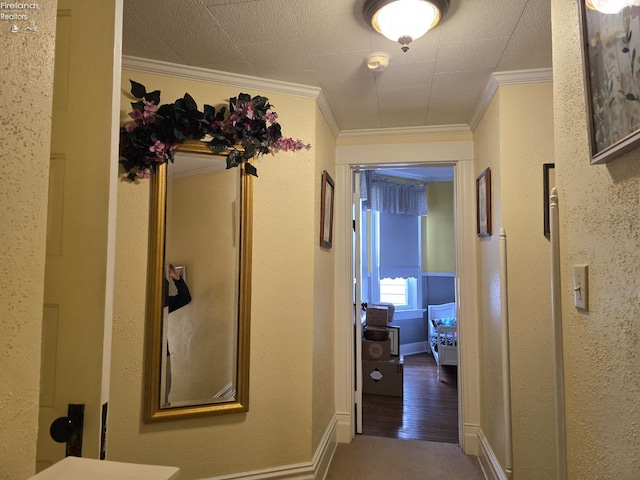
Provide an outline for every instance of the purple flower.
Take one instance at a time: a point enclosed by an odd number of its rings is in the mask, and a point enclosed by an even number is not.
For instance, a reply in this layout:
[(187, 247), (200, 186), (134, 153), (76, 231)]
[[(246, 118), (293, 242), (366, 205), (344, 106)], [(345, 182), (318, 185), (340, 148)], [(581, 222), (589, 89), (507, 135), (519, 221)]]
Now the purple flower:
[(276, 112), (266, 112), (262, 119), (272, 124), (275, 123), (276, 123), (278, 116)]
[(150, 170), (147, 168), (143, 168), (145, 169), (139, 169), (136, 174), (137, 177), (140, 178), (145, 179), (149, 179), (151, 176)]

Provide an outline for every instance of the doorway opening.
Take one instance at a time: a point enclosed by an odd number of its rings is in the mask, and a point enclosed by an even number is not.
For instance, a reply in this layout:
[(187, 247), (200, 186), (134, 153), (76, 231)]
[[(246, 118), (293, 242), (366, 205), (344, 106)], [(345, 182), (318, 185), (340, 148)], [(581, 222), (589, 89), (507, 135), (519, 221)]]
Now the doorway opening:
[[(437, 336), (441, 334), (429, 320), (429, 305), (451, 304), (456, 312), (456, 248), (454, 167), (450, 165), (426, 166), (417, 165), (404, 167), (392, 166), (363, 169), (355, 174), (354, 217), (356, 228), (352, 261), (356, 271), (356, 301), (363, 306), (360, 322), (362, 326), (361, 345), (356, 350), (356, 377), (361, 388), (356, 394), (357, 433), (395, 438), (460, 443), (457, 349), (448, 352), (448, 362), (438, 353)], [(394, 304), (393, 322), (387, 327), (392, 337), (379, 343), (369, 338), (366, 308), (368, 304)], [(369, 348), (377, 348), (383, 343), (390, 343), (389, 355), (384, 347), (382, 357), (370, 357)], [(447, 332), (444, 338), (457, 347), (457, 333)], [(425, 206), (414, 205), (421, 195)], [(447, 320), (451, 324), (457, 316), (454, 312)]]

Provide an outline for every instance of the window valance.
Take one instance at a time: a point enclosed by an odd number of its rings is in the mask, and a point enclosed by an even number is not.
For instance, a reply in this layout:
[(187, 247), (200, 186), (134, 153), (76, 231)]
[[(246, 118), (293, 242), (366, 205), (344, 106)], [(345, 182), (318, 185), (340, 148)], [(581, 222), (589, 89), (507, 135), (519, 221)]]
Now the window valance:
[(426, 184), (405, 183), (394, 181), (385, 176), (379, 175), (371, 171), (363, 171), (360, 176), (361, 182), (361, 198), (365, 207), (372, 210), (388, 213), (423, 216), (427, 215)]

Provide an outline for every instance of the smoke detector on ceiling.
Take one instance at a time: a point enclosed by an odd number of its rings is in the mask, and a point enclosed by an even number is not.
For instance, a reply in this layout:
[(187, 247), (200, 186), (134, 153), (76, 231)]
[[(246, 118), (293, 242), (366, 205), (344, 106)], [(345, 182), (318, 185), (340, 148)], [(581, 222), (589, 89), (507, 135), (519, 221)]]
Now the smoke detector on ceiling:
[(366, 64), (370, 71), (377, 72), (381, 72), (385, 70), (389, 64), (390, 58), (389, 54), (382, 52), (371, 53), (366, 59)]

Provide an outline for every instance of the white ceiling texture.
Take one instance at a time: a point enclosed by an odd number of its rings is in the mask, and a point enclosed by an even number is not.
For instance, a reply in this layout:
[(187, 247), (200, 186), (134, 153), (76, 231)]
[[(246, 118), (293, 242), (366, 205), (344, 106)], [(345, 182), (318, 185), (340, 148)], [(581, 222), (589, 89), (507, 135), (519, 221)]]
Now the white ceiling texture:
[[(131, 56), (320, 88), (333, 117), (334, 128), (341, 132), (376, 129), (425, 129), (449, 126), (474, 128), (494, 72), (515, 72), (521, 76), (527, 70), (550, 69), (552, 65), (550, 0), (452, 0), (450, 8), (441, 24), (411, 44), (408, 52), (402, 52), (400, 46), (372, 30), (366, 23), (362, 13), (364, 0), (124, 0), (123, 54)], [(379, 74), (368, 70), (364, 59), (373, 52), (385, 52), (391, 56), (389, 67)]]

